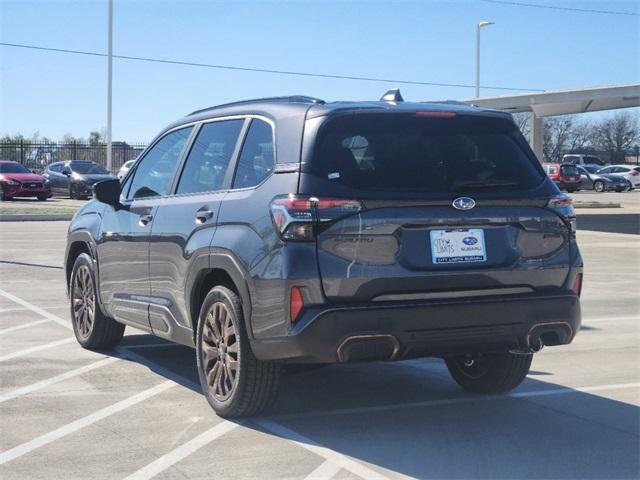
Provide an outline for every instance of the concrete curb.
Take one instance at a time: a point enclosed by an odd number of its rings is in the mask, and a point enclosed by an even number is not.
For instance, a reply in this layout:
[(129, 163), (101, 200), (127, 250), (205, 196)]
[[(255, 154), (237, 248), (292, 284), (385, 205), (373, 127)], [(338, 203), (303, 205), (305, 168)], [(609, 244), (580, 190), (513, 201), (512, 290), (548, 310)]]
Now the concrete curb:
[(39, 221), (70, 221), (74, 214), (48, 215), (24, 214), (10, 215), (6, 215), (0, 214), (0, 222), (16, 222)]
[(622, 208), (620, 203), (608, 202), (610, 203), (598, 202), (574, 202), (574, 208), (578, 209), (585, 208)]

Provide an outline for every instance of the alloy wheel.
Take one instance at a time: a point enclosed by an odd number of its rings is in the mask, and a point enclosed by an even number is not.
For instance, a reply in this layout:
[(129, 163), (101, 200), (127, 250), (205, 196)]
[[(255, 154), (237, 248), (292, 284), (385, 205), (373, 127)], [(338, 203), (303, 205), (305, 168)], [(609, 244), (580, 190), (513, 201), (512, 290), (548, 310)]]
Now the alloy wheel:
[(205, 318), (201, 340), (202, 364), (207, 383), (212, 394), (218, 401), (224, 401), (231, 397), (237, 385), (238, 381), (239, 343), (234, 317), (224, 303), (216, 302), (210, 308)]
[(73, 320), (79, 335), (83, 338), (87, 338), (90, 334), (95, 318), (95, 299), (94, 288), (90, 270), (87, 265), (81, 265), (76, 272), (74, 280), (72, 299), (73, 305)]

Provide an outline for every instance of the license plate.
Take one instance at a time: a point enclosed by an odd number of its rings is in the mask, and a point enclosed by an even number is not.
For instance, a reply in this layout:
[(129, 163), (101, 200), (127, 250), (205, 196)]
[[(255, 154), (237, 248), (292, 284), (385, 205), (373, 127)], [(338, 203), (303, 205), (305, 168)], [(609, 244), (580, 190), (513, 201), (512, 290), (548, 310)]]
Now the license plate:
[(430, 241), (432, 257), (432, 263), (437, 264), (467, 263), (476, 262), (483, 262), (487, 260), (484, 233), (483, 229), (456, 229), (452, 230), (430, 230)]
[(28, 187), (32, 189), (33, 189), (37, 188), (37, 184), (29, 184), (29, 186)]

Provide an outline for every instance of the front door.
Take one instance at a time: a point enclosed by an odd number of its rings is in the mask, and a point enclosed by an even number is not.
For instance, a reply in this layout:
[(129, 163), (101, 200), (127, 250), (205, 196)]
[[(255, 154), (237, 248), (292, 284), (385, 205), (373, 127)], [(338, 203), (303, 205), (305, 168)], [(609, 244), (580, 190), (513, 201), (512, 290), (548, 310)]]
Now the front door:
[(150, 246), (150, 281), (151, 289), (149, 315), (150, 323), (154, 334), (186, 344), (192, 344), (193, 337), (190, 308), (190, 292), (197, 273), (208, 268), (210, 244), (215, 231), (221, 201), (230, 185), (232, 172), (230, 166), (239, 146), (240, 135), (245, 122), (244, 118), (204, 123), (200, 129), (187, 156), (175, 187), (175, 194), (162, 199), (158, 205), (152, 228)]
[(101, 299), (109, 315), (124, 323), (130, 324), (149, 331), (148, 311), (150, 291), (149, 276), (149, 238), (159, 203), (168, 195), (173, 182), (176, 169), (192, 130), (192, 126), (172, 131), (159, 139), (144, 155), (122, 188), (122, 200), (123, 208), (116, 210), (109, 206), (105, 207), (98, 246), (100, 289)]

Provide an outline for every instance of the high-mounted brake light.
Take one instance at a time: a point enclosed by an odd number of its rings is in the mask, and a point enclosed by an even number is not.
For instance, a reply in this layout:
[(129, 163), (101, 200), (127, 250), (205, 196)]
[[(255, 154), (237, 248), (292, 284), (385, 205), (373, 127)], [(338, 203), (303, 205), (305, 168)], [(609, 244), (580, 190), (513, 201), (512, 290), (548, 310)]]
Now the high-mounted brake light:
[(447, 118), (451, 118), (456, 116), (456, 112), (446, 111), (419, 111), (415, 113), (415, 116), (424, 117)]
[(298, 195), (291, 194), (275, 197), (269, 205), (274, 223), (283, 239), (290, 240), (308, 241), (314, 239), (317, 226), (328, 223), (348, 215), (361, 211), (363, 207), (359, 201), (350, 199), (332, 198), (321, 198), (305, 195)]
[(571, 197), (565, 194), (560, 194), (551, 198), (547, 203), (547, 207), (554, 211), (565, 220), (565, 222), (569, 225), (571, 234), (576, 234), (576, 215)]

